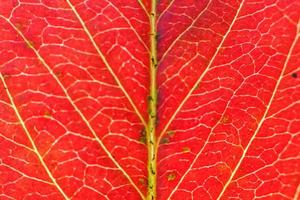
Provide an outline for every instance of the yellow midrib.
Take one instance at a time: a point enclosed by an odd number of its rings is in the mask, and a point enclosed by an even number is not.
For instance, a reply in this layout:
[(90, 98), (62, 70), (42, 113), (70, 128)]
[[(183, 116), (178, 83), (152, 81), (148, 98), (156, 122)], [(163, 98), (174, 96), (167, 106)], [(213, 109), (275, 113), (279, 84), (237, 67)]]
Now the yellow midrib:
[(157, 56), (157, 29), (156, 25), (157, 15), (156, 11), (157, 7), (156, 2), (158, 0), (151, 0), (150, 27), (150, 43), (151, 47), (150, 49), (151, 53), (150, 58), (150, 88), (150, 92), (148, 100), (148, 120), (147, 130), (147, 136), (146, 141), (147, 139), (148, 160), (147, 165), (148, 179), (148, 183), (147, 200), (156, 200), (157, 180), (157, 156), (156, 152), (157, 144), (156, 133), (157, 111), (157, 79), (156, 81), (158, 63)]

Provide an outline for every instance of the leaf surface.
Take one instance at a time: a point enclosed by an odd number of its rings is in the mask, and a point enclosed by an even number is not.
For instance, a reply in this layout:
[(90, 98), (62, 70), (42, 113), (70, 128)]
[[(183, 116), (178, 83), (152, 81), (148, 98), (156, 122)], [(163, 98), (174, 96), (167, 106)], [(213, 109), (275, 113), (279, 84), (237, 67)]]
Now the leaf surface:
[[(154, 189), (157, 200), (179, 199), (298, 199), (300, 195), (300, 53), (300, 0), (256, 1), (245, 0), (233, 1), (208, 0), (198, 1), (160, 0), (153, 10), (153, 1), (147, 0), (129, 1), (109, 0), (40, 0), (0, 0), (0, 185), (0, 199), (149, 199), (151, 180), (149, 172), (152, 155), (157, 168), (152, 169), (157, 185)], [(157, 102), (157, 115), (152, 116), (151, 101)], [(155, 149), (151, 149), (148, 135), (153, 134)], [(156, 124), (155, 131), (148, 128), (153, 117)], [(154, 91), (158, 94), (153, 96), (153, 71), (156, 75)], [(157, 39), (157, 45), (153, 51), (153, 38)], [(157, 58), (158, 63), (157, 70), (152, 70)]]

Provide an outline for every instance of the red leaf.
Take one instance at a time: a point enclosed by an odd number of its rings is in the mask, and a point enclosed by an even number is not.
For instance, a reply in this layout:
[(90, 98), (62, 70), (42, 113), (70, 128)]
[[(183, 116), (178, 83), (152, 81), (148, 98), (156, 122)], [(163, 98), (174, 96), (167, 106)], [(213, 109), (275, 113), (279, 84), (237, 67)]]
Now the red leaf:
[(300, 5), (300, 0), (257, 1), (243, 0), (234, 1), (148, 0), (129, 1), (81, 0), (0, 0), (0, 199), (133, 199), (219, 199), (299, 199), (300, 193)]

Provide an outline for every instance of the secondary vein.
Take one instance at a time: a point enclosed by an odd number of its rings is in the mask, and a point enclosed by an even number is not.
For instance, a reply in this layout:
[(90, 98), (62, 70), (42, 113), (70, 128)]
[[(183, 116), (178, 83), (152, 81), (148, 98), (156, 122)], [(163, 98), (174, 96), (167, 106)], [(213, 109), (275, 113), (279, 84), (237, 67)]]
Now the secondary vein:
[(6, 92), (11, 104), (14, 111), (25, 133), (30, 142), (32, 147), (40, 162), (44, 168), (47, 174), (55, 186), (64, 198), (64, 199), (68, 200), (69, 198), (65, 193), (57, 182), (56, 180), (49, 169), (38, 150), (36, 145), (27, 128), (15, 104), (12, 96), (10, 92), (2, 74), (0, 74), (0, 78), (3, 84), (6, 89)]
[(137, 107), (127, 92), (119, 79), (115, 73), (106, 59), (104, 55), (98, 46), (89, 30), (79, 14), (76, 9), (70, 1), (71, 0), (67, 0), (67, 2), (70, 7), (76, 16), (78, 20), (82, 26), (84, 30), (91, 42), (94, 47), (108, 70), (111, 74), (118, 85), (130, 103), (136, 113), (140, 119), (144, 126), (146, 126), (146, 123), (138, 108)]
[(282, 70), (278, 80), (276, 84), (271, 97), (264, 113), (264, 114), (257, 127), (256, 130), (250, 140), (246, 146), (240, 159), (234, 169), (229, 178), (225, 184), (217, 199), (218, 200), (220, 200), (222, 196), (225, 192), (229, 185), (233, 179), (242, 162), (246, 156), (246, 154), (251, 145), (259, 132), (260, 128), (262, 127), (263, 123), (265, 120), (275, 97), (276, 93), (277, 92), (283, 77), (286, 71), (289, 60), (295, 47), (300, 36), (300, 23), (298, 23), (298, 25), (296, 35), (294, 40), (290, 48)]
[[(33, 50), (37, 57), (40, 61), (45, 67), (55, 80), (62, 90), (64, 94), (68, 100), (75, 110), (79, 115), (86, 125), (98, 143), (106, 154), (116, 166), (128, 180), (130, 184), (134, 187), (141, 197), (144, 200), (144, 196), (140, 190), (128, 174), (115, 159), (98, 136), (94, 129), (92, 127), (87, 119), (72, 99), (68, 92), (65, 88), (61, 81), (58, 78), (53, 71), (40, 54), (32, 45), (31, 48)], [(8, 20), (6, 18), (4, 18), (21, 37), (27, 45), (30, 45), (30, 43), (20, 30), (16, 29), (18, 28)]]

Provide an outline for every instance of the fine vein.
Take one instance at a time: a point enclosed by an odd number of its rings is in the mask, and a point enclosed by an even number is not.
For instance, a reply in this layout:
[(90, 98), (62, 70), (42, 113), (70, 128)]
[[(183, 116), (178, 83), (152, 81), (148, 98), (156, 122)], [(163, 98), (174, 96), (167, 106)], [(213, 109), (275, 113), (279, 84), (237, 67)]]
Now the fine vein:
[(65, 193), (57, 182), (56, 180), (47, 166), (38, 150), (36, 145), (27, 128), (15, 104), (12, 96), (4, 79), (4, 78), (0, 72), (0, 78), (3, 84), (6, 89), (6, 92), (7, 94), (13, 109), (22, 127), (32, 146), (32, 147), (40, 162), (44, 168), (49, 177), (55, 186), (62, 195), (64, 198), (68, 200), (69, 198)]
[(127, 173), (120, 165), (115, 159), (103, 143), (94, 130), (87, 119), (83, 114), (76, 104), (74, 102), (68, 92), (55, 74), (52, 70), (51, 68), (46, 62), (37, 50), (32, 46), (28, 40), (18, 28), (8, 20), (4, 18), (13, 28), (21, 37), (27, 45), (31, 46), (31, 48), (34, 52), (40, 61), (46, 68), (58, 84), (62, 90), (64, 94), (73, 107), (87, 126), (89, 130), (92, 134), (101, 147), (107, 155), (128, 180), (130, 183), (136, 190), (142, 198), (143, 199), (144, 199), (144, 195), (142, 193)]
[[(160, 141), (163, 135), (167, 130), (169, 126), (174, 119), (185, 103), (189, 98), (192, 94), (195, 89), (200, 83), (209, 70), (212, 64), (223, 45), (226, 39), (231, 31), (233, 26), (236, 21), (237, 17), (238, 17), (242, 7), (244, 3), (244, 1), (242, 1), (229, 27), (222, 40), (217, 48), (216, 52), (215, 52), (210, 61), (204, 72), (201, 75), (192, 88), (178, 107), (176, 111), (174, 113), (161, 133), (160, 133), (158, 141)], [(203, 147), (193, 160), (188, 169), (182, 176), (181, 178), (172, 191), (167, 199), (169, 200), (178, 188), (185, 178), (188, 173), (192, 168), (196, 162), (201, 153), (204, 148), (205, 147)]]
[(159, 137), (158, 141), (160, 141), (165, 132), (167, 131), (170, 125), (175, 118), (178, 113), (182, 108), (186, 102), (195, 90), (197, 88), (204, 77), (208, 72), (212, 65), (215, 60), (216, 57), (220, 51), (232, 28), (241, 10), (242, 6), (244, 3), (244, 1), (243, 0), (240, 4), (240, 5), (227, 31), (223, 37), (222, 40), (216, 50), (206, 68), (200, 76), (196, 82), (185, 97), (172, 115), (170, 119), (168, 121), (166, 125), (159, 135)]
[(67, 2), (70, 7), (76, 16), (78, 20), (82, 26), (84, 30), (94, 47), (104, 63), (106, 67), (109, 71), (120, 88), (121, 89), (128, 100), (133, 108), (140, 119), (144, 126), (146, 126), (146, 123), (138, 108), (137, 108), (135, 104), (127, 92), (119, 79), (115, 73), (106, 59), (104, 55), (98, 46), (89, 30), (88, 29), (86, 25), (77, 11), (70, 1), (71, 0), (67, 0)]
[(145, 48), (147, 51), (148, 52), (149, 52), (149, 48), (148, 47), (143, 40), (134, 27), (128, 18), (126, 17), (125, 16), (118, 7), (113, 4), (112, 2), (108, 2), (116, 11), (117, 9), (117, 11), (126, 22), (127, 22), (131, 29), (133, 31), (140, 42)]
[(300, 23), (298, 23), (298, 25), (296, 35), (294, 40), (287, 55), (283, 68), (279, 77), (279, 79), (276, 84), (271, 97), (264, 113), (264, 114), (257, 127), (256, 130), (245, 148), (242, 155), (240, 159), (223, 188), (217, 199), (217, 200), (221, 199), (222, 196), (231, 182), (240, 166), (248, 151), (248, 150), (259, 131), (262, 125), (263, 125), (264, 119), (266, 119), (268, 113), (274, 99), (277, 91), (284, 75), (290, 58), (295, 47), (300, 36)]
[(206, 11), (207, 11), (212, 2), (213, 1), (209, 1), (206, 5), (194, 20), (189, 26), (185, 28), (185, 30), (180, 33), (173, 41), (171, 44), (164, 53), (161, 58), (159, 62), (160, 64), (163, 61), (171, 50), (183, 35), (191, 29), (196, 24), (198, 20), (205, 12)]

